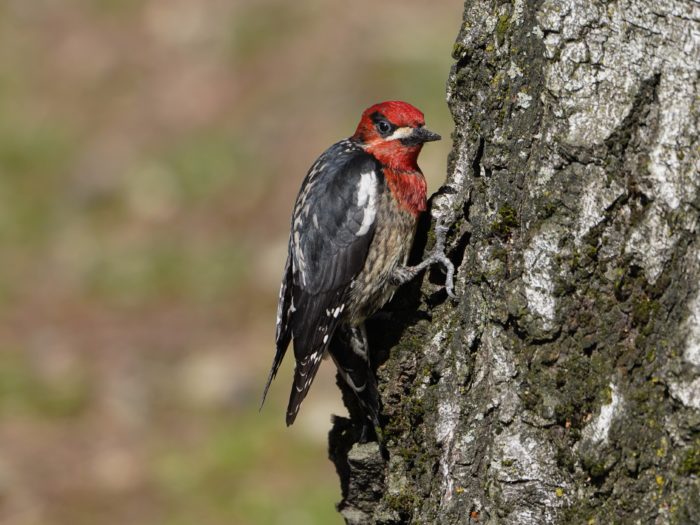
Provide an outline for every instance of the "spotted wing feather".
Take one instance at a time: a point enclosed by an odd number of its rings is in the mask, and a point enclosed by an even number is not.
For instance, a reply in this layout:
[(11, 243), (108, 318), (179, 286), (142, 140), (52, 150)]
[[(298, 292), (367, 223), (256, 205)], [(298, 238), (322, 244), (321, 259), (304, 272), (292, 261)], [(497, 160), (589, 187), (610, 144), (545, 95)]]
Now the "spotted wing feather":
[(375, 229), (376, 205), (383, 186), (380, 170), (374, 158), (349, 141), (342, 141), (329, 149), (314, 164), (305, 179), (295, 205), (289, 249), (289, 264), (282, 287), (278, 317), (277, 351), (268, 383), (276, 373), (290, 340), (293, 339), (296, 365), (287, 413), (287, 424), (291, 424), (314, 379), (322, 357), (342, 317), (353, 280), (363, 267)]

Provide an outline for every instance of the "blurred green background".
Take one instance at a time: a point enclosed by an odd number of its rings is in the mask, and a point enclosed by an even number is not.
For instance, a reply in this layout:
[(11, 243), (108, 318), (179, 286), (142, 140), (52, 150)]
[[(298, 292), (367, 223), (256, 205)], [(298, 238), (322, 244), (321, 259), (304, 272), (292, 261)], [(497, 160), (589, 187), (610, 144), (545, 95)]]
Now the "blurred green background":
[(405, 99), (425, 111), (428, 126), (448, 139), (425, 148), (421, 163), (433, 192), (444, 178), (452, 122), (443, 99), (452, 46), (461, 18), (462, 0), (434, 2), (411, 0), (341, 2), (264, 0), (3, 0), (0, 4), (0, 490), (0, 521), (3, 525), (160, 524), (321, 524), (342, 522), (334, 509), (341, 489), (325, 448), (331, 413), (344, 413), (329, 364), (325, 365), (293, 428), (284, 427), (284, 411), (291, 379), (291, 364), (285, 362), (263, 411), (258, 413), (260, 394), (272, 359), (275, 311), (292, 203), (307, 168), (324, 148), (353, 132), (362, 109), (384, 99)]

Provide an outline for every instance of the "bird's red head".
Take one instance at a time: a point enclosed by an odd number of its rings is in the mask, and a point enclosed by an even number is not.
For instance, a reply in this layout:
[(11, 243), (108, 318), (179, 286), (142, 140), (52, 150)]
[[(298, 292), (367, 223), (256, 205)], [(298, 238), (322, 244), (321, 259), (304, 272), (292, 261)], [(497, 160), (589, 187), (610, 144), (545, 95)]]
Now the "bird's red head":
[(425, 121), (423, 113), (412, 105), (401, 101), (388, 101), (373, 105), (364, 111), (355, 133), (352, 138), (360, 143), (365, 150), (372, 154), (383, 164), (395, 169), (404, 170), (418, 170), (417, 159), (424, 142), (440, 140), (441, 136), (424, 128)]

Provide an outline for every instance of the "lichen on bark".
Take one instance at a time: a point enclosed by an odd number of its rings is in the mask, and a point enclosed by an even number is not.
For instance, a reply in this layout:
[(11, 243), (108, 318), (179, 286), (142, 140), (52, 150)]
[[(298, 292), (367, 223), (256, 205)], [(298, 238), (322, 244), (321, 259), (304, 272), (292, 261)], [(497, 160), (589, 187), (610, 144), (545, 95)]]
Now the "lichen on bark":
[[(448, 83), (448, 101), (456, 123), (446, 185), (431, 200), (432, 221), (450, 226), (450, 256), (457, 266), (458, 303), (440, 291), (440, 271), (400, 292), (383, 317), (370, 323), (370, 342), (381, 363), (378, 370), (386, 421), (383, 452), (357, 445), (346, 421), (338, 420), (330, 436), (332, 455), (344, 483), (341, 510), (348, 523), (499, 523), (510, 524), (585, 523), (700, 523), (700, 239), (700, 171), (698, 87), (700, 72), (700, 6), (692, 1), (513, 1), (467, 1)], [(420, 253), (431, 241), (426, 221), (415, 248)]]

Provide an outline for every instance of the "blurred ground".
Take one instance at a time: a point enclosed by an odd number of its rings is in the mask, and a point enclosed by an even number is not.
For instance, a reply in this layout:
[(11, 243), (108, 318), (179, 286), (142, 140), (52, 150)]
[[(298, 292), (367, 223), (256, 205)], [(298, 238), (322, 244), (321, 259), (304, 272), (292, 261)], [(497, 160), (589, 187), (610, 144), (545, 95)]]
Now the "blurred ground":
[(272, 355), (277, 288), (282, 269), (289, 216), (298, 186), (312, 160), (330, 143), (351, 134), (363, 108), (386, 98), (411, 101), (426, 113), (428, 126), (448, 139), (426, 147), (421, 163), (433, 192), (443, 180), (452, 124), (443, 98), (451, 50), (461, 17), (462, 1), (288, 2), (281, 0), (81, 0), (5, 0), (0, 3), (0, 417), (0, 521), (3, 525), (160, 524), (339, 524), (333, 505), (340, 498), (337, 478), (325, 452), (330, 412), (343, 413), (330, 365), (325, 365), (293, 428), (284, 427), (284, 409), (292, 372), (287, 362), (262, 413), (256, 409)]

